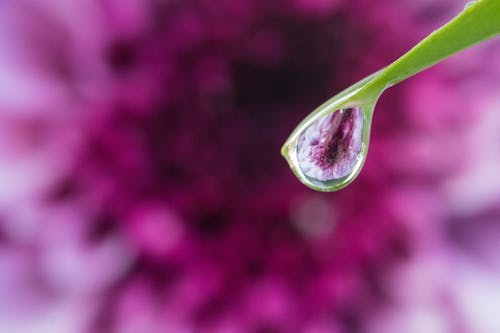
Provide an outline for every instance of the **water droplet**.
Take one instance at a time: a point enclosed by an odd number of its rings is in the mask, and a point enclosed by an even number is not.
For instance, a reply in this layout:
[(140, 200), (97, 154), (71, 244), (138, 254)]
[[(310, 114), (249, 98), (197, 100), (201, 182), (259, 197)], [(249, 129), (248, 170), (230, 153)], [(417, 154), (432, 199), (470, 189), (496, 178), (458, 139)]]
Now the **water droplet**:
[(303, 174), (312, 180), (323, 182), (335, 180), (343, 179), (355, 172), (359, 163), (361, 155), (363, 143), (363, 130), (364, 116), (361, 108), (355, 107), (353, 108), (340, 109), (317, 120), (304, 130), (297, 143), (296, 153), (298, 166)]
[(374, 108), (380, 95), (386, 87), (381, 85), (369, 86), (369, 92), (360, 93), (361, 89), (368, 84), (382, 72), (379, 71), (351, 86), (316, 108), (312, 113), (301, 122), (288, 138), (281, 150), (293, 172), (302, 183), (312, 189), (325, 192), (335, 191), (343, 188), (353, 181), (360, 171), (367, 156), (371, 124)]

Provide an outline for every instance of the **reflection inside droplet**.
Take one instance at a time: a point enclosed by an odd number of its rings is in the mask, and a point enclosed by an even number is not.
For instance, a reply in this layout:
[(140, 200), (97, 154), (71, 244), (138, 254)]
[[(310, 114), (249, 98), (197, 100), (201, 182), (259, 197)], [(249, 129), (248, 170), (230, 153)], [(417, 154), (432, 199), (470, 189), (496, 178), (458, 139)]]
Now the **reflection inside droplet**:
[(308, 177), (321, 181), (327, 181), (335, 179), (339, 179), (347, 176), (353, 172), (359, 159), (362, 146), (363, 114), (361, 108), (348, 108), (338, 110), (323, 117), (312, 124), (304, 131), (299, 139), (297, 147), (297, 158), (300, 169)]

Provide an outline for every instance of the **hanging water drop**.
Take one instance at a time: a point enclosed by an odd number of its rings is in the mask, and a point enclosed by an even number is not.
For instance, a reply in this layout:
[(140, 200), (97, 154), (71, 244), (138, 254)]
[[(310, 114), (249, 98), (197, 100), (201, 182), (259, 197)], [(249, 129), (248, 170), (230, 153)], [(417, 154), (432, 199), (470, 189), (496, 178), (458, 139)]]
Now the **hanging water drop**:
[(360, 107), (341, 109), (327, 115), (317, 120), (304, 130), (298, 141), (296, 150), (298, 166), (302, 173), (313, 180), (317, 180), (323, 182), (345, 178), (355, 171), (361, 156), (364, 116)]

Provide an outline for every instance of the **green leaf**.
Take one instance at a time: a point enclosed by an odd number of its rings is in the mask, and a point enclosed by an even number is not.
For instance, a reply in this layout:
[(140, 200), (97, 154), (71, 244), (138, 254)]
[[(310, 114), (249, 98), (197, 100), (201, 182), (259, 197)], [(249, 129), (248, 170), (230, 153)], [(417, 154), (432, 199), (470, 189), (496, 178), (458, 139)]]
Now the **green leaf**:
[(432, 33), (413, 48), (386, 68), (382, 74), (372, 81), (370, 85), (379, 85), (390, 86), (398, 83), (422, 71), (460, 51), (490, 38), (500, 33), (500, 0), (480, 0), (468, 6), (456, 17), (438, 30)]

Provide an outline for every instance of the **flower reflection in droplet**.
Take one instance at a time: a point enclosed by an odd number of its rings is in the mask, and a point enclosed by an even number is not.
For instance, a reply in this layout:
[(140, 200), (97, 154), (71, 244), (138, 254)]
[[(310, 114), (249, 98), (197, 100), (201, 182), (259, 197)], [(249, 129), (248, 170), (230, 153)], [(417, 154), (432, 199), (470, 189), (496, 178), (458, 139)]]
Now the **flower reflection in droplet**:
[(316, 180), (322, 181), (326, 181), (343, 178), (351, 174), (355, 169), (357, 163), (361, 155), (363, 124), (364, 122), (362, 108), (348, 108), (339, 110), (327, 115), (313, 123), (304, 131), (299, 140), (297, 148), (297, 155), (300, 168), (305, 175)]

